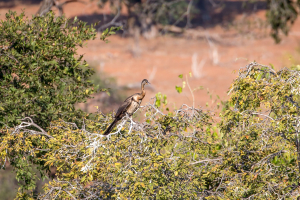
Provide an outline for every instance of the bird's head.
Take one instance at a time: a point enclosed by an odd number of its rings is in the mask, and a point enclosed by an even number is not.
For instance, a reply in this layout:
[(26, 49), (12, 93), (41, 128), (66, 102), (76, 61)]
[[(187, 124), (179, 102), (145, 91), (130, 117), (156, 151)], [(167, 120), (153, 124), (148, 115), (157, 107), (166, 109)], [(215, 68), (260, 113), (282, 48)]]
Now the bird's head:
[(151, 83), (147, 80), (147, 79), (143, 79), (142, 84), (142, 85), (146, 85)]

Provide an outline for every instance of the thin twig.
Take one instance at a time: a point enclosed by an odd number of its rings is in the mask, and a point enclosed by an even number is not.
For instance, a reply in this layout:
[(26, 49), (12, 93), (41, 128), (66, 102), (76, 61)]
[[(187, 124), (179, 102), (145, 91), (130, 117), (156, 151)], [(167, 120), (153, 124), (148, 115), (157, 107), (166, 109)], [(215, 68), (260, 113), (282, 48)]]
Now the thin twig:
[(202, 160), (195, 162), (189, 164), (192, 165), (206, 162), (212, 162), (221, 160), (224, 158), (217, 158), (215, 159), (208, 159)]
[(186, 74), (186, 79), (187, 85), (191, 93), (193, 101), (193, 105), (192, 118), (194, 114), (195, 102), (194, 95), (192, 90), (189, 84), (188, 79)]
[(103, 31), (104, 29), (110, 26), (115, 25), (119, 26), (122, 24), (118, 23), (117, 22), (117, 25), (115, 21), (119, 18), (120, 14), (120, 7), (118, 7), (118, 11), (114, 18), (108, 23), (103, 25), (99, 28), (98, 29), (99, 32)]

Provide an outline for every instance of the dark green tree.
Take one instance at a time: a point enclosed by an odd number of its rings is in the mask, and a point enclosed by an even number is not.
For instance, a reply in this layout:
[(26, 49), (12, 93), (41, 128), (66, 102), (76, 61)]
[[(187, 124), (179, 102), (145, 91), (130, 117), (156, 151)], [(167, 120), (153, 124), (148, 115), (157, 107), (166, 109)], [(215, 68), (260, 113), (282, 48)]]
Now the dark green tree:
[(274, 38), (276, 42), (280, 42), (280, 32), (281, 32), (285, 35), (287, 35), (289, 31), (290, 27), (295, 21), (297, 18), (299, 12), (300, 4), (300, 0), (292, 1), (294, 0), (267, 0), (268, 6), (267, 18), (270, 24), (272, 29), (271, 34), (273, 38)]
[[(32, 159), (41, 167), (57, 166), (56, 177), (43, 187), (44, 191), (38, 194), (38, 199), (186, 199), (295, 199), (300, 198), (300, 140), (299, 136), (300, 129), (299, 104), (295, 101), (299, 100), (299, 71), (286, 68), (276, 71), (270, 67), (253, 62), (239, 70), (239, 75), (234, 81), (229, 91), (230, 97), (219, 117), (219, 122), (217, 126), (215, 120), (215, 111), (205, 110), (189, 106), (185, 104), (178, 109), (164, 114), (167, 109), (167, 100), (164, 95), (159, 94), (139, 110), (143, 112), (145, 117), (141, 122), (134, 122), (125, 116), (109, 135), (102, 135), (112, 120), (112, 115), (105, 115), (100, 113), (92, 120), (84, 120), (82, 128), (78, 128), (76, 124), (63, 121), (54, 121), (46, 132), (40, 129), (36, 131), (27, 129), (27, 125), (38, 126), (29, 119), (14, 128), (6, 128), (0, 129), (4, 133), (0, 139), (0, 166), (3, 166), (3, 161), (8, 160), (13, 163), (17, 173), (17, 178), (28, 181), (28, 171), (24, 169)], [(16, 197), (21, 199), (28, 196), (23, 186), (19, 191)], [(186, 78), (187, 88), (193, 93)], [(31, 172), (31, 176), (37, 175)], [(21, 163), (24, 167), (20, 168)]]
[(191, 27), (191, 19), (196, 12), (199, 12), (194, 5), (196, 1), (192, 0), (152, 0), (148, 1), (134, 0), (96, 0), (101, 9), (106, 3), (109, 3), (111, 9), (115, 16), (110, 22), (103, 25), (99, 28), (100, 30), (104, 29), (113, 25), (118, 26), (122, 25), (122, 23), (119, 19), (122, 8), (125, 7), (128, 12), (126, 27), (129, 35), (136, 36), (136, 34), (140, 34), (145, 38), (149, 39), (157, 35), (157, 32), (155, 27), (157, 24), (160, 28), (164, 27), (164, 30), (167, 31), (167, 25), (179, 25), (182, 27)]
[(24, 14), (18, 15), (13, 12), (9, 12), (6, 16), (5, 20), (0, 22), (0, 122), (9, 126), (19, 123), (19, 120), (25, 117), (30, 117), (44, 128), (48, 126), (51, 121), (60, 118), (65, 118), (80, 117), (83, 113), (79, 110), (75, 110), (75, 104), (87, 100), (96, 90), (89, 78), (94, 72), (83, 59), (83, 55), (77, 55), (76, 51), (78, 46), (82, 46), (85, 40), (95, 39), (96, 33), (93, 25), (88, 26), (83, 22), (76, 20), (70, 21), (63, 17), (55, 17), (52, 12), (47, 13), (44, 17), (34, 17), (30, 20), (25, 18)]
[[(96, 32), (92, 25), (88, 27), (85, 23), (75, 19), (71, 21), (62, 16), (57, 18), (51, 11), (42, 16), (35, 16), (30, 20), (25, 17), (24, 13), (18, 15), (14, 12), (10, 12), (6, 15), (6, 19), (0, 22), (0, 128), (14, 127), (18, 129), (24, 129), (35, 135), (40, 135), (39, 130), (48, 139), (53, 137), (44, 130), (48, 130), (50, 122), (54, 120), (61, 119), (69, 120), (76, 122), (75, 116), (79, 120), (86, 115), (83, 111), (75, 109), (75, 104), (86, 101), (97, 89), (90, 79), (94, 72), (83, 59), (83, 55), (77, 55), (77, 47), (83, 45), (86, 40), (95, 39)], [(31, 148), (39, 142), (39, 140), (25, 141), (15, 140), (11, 143), (4, 142), (4, 138), (5, 132), (0, 131), (0, 143), (7, 144), (11, 148), (13, 144), (17, 144), (16, 149), (12, 147), (14, 158), (9, 160), (5, 159), (0, 159), (0, 161), (5, 163), (8, 161), (16, 173), (16, 179), (21, 182), (20, 191), (24, 194), (22, 198), (34, 197), (34, 191), (38, 178), (37, 171), (43, 179), (50, 170), (44, 166), (45, 161), (41, 160), (47, 150), (42, 148), (35, 158), (32, 153), (37, 148)], [(120, 29), (112, 27), (103, 32), (100, 39), (106, 41), (106, 37), (114, 33), (114, 30)], [(29, 144), (32, 152), (23, 154), (24, 150), (19, 145), (24, 142)], [(39, 123), (40, 127), (32, 124), (33, 121)], [(16, 126), (22, 121), (22, 125)], [(12, 137), (17, 136), (13, 132)], [(5, 164), (0, 166), (5, 167)]]

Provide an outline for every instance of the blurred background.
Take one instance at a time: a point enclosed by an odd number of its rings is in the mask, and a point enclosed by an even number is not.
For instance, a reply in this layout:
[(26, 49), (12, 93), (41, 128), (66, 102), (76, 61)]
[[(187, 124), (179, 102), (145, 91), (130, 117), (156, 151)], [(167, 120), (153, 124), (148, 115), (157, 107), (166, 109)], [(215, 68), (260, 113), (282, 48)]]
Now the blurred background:
[[(87, 41), (85, 46), (77, 51), (79, 55), (83, 54), (89, 65), (95, 69), (94, 81), (103, 88), (109, 88), (110, 95), (104, 92), (97, 94), (85, 104), (78, 105), (78, 107), (88, 112), (93, 112), (97, 110), (96, 106), (105, 113), (110, 112), (116, 108), (127, 96), (140, 90), (140, 83), (145, 77), (152, 84), (147, 89), (147, 94), (142, 104), (146, 103), (159, 92), (167, 96), (170, 109), (178, 108), (184, 103), (192, 106), (192, 97), (189, 90), (185, 87), (180, 95), (176, 90), (174, 86), (182, 86), (182, 80), (178, 76), (183, 73), (183, 80), (188, 75), (188, 82), (194, 91), (196, 107), (214, 107), (221, 100), (226, 102), (228, 89), (235, 78), (240, 68), (253, 61), (267, 65), (271, 64), (277, 69), (299, 64), (300, 58), (300, 22), (297, 18), (297, 11), (283, 6), (287, 3), (297, 2), (292, 0), (280, 0), (276, 1), (266, 0), (146, 0), (139, 1), (130, 0), (0, 0), (0, 20), (4, 20), (8, 9), (20, 13), (24, 11), (29, 18), (38, 13), (42, 14), (50, 9), (54, 11), (58, 16), (63, 14), (71, 19), (75, 17), (90, 24), (100, 22), (95, 26), (98, 32), (97, 39), (93, 41)], [(14, 199), (17, 181), (11, 178), (13, 171), (0, 171), (0, 199)], [(111, 26), (122, 26), (123, 30), (109, 38), (109, 42), (105, 43), (99, 39), (102, 31)], [(37, 190), (40, 190), (41, 185), (37, 183)], [(284, 20), (282, 24), (277, 20)], [(277, 33), (278, 27), (282, 30)], [(189, 76), (190, 71), (193, 77)], [(288, 37), (284, 34), (288, 32)]]

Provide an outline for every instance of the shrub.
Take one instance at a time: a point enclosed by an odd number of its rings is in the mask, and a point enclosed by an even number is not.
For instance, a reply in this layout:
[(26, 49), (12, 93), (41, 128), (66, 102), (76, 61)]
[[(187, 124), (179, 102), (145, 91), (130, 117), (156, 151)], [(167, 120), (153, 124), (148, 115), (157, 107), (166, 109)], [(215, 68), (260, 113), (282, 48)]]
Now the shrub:
[[(60, 198), (65, 199), (82, 199), (99, 197), (105, 199), (115, 198), (126, 199), (130, 198), (145, 199), (237, 199), (245, 198), (252, 199), (295, 199), (300, 196), (299, 183), (299, 165), (300, 145), (298, 132), (299, 128), (299, 107), (297, 103), (299, 88), (299, 71), (288, 69), (284, 69), (277, 72), (270, 67), (251, 62), (246, 68), (240, 70), (239, 76), (234, 82), (230, 90), (230, 98), (220, 115), (221, 119), (218, 125), (213, 121), (214, 113), (209, 111), (205, 111), (184, 105), (179, 109), (164, 115), (162, 111), (166, 103), (160, 94), (151, 102), (147, 103), (142, 109), (145, 113), (145, 119), (141, 122), (135, 122), (125, 117), (112, 133), (107, 136), (101, 135), (112, 120), (110, 115), (98, 114), (94, 120), (84, 120), (82, 128), (78, 128), (76, 124), (59, 120), (52, 123), (48, 132), (43, 131), (29, 119), (15, 128), (2, 130), (4, 135), (1, 139), (0, 154), (2, 160), (9, 159), (12, 163), (19, 161), (30, 163), (31, 159), (39, 161), (47, 168), (57, 166), (57, 177), (44, 186), (44, 193), (39, 194), (39, 198), (44, 199)], [(25, 172), (18, 168), (17, 177), (21, 177)], [(39, 129), (34, 131), (27, 128), (29, 125), (35, 126)], [(20, 191), (18, 198), (28, 195)], [(45, 152), (44, 156), (40, 156), (40, 152)]]
[(49, 125), (51, 121), (61, 118), (69, 120), (74, 117), (80, 118), (84, 114), (73, 106), (77, 103), (83, 102), (93, 94), (96, 89), (89, 79), (94, 72), (83, 59), (82, 55), (78, 56), (76, 51), (78, 46), (82, 46), (85, 40), (94, 39), (96, 34), (95, 29), (78, 20), (70, 21), (63, 17), (55, 17), (52, 12), (47, 13), (44, 17), (34, 17), (30, 20), (26, 19), (23, 13), (18, 15), (14, 12), (9, 12), (6, 16), (6, 20), (1, 21), (0, 30), (0, 44), (2, 48), (0, 54), (0, 122), (10, 126), (20, 123), (20, 119), (27, 117), (31, 117), (36, 123), (45, 128)]
[[(86, 114), (80, 110), (75, 110), (75, 103), (83, 102), (93, 94), (97, 88), (89, 79), (95, 73), (84, 60), (82, 55), (77, 55), (77, 47), (83, 45), (84, 41), (91, 39), (95, 39), (96, 33), (93, 25), (89, 26), (75, 18), (72, 22), (64, 17), (57, 17), (51, 12), (41, 17), (36, 16), (31, 19), (25, 18), (24, 13), (18, 15), (14, 12), (9, 12), (6, 16), (6, 20), (0, 22), (0, 42), (1, 46), (0, 53), (0, 128), (16, 127), (23, 120), (32, 120), (40, 126), (32, 124), (25, 126), (35, 137), (22, 140), (23, 135), (13, 134), (7, 135), (7, 132), (0, 131), (0, 140), (5, 146), (5, 150), (1, 154), (1, 162), (9, 161), (16, 172), (16, 179), (22, 183), (20, 187), (21, 192), (28, 191), (28, 196), (33, 197), (32, 189), (34, 190), (38, 171), (43, 179), (49, 170), (45, 169), (44, 162), (41, 158), (45, 155), (45, 151), (37, 149), (36, 145), (40, 142), (38, 130), (42, 131), (44, 136), (51, 137), (46, 133), (51, 121), (60, 119), (71, 120), (75, 122), (80, 121)], [(106, 41), (106, 37), (114, 33), (118, 28), (107, 29), (99, 38)], [(8, 161), (8, 152), (14, 158)], [(16, 139), (7, 143), (6, 141), (13, 138)], [(30, 150), (27, 148), (34, 148)]]

